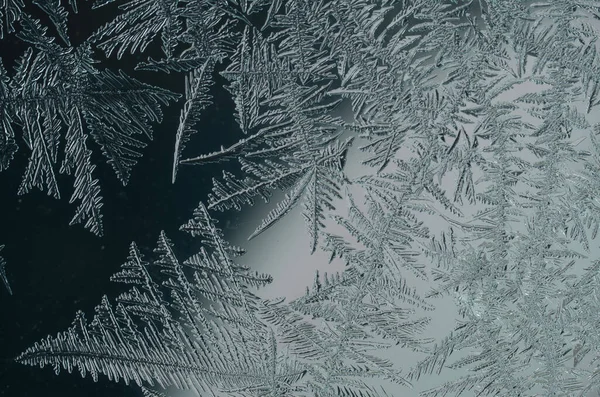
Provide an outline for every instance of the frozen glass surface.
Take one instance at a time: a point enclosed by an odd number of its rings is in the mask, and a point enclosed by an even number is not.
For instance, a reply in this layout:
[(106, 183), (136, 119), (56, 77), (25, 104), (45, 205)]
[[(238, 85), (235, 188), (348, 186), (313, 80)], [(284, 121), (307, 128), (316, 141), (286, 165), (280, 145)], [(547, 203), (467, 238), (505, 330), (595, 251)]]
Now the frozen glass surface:
[[(7, 356), (18, 356), (0, 371), (1, 395), (47, 395), (225, 396), (590, 396), (598, 394), (600, 280), (597, 244), (600, 225), (600, 70), (598, 66), (599, 5), (593, 1), (446, 0), (101, 0), (94, 3), (0, 1), (0, 168), (3, 187), (0, 275), (5, 285), (0, 334)], [(48, 371), (18, 365), (52, 367), (59, 376), (43, 378)], [(58, 200), (28, 193), (37, 189)]]

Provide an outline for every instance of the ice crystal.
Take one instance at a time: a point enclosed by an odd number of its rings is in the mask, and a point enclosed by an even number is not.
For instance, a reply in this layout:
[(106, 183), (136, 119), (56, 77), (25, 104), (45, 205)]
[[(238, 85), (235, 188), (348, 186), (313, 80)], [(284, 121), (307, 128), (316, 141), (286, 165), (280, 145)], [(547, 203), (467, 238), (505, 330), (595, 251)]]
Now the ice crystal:
[[(12, 290), (7, 277), (6, 272), (6, 262), (3, 257), (0, 256), (0, 277), (2, 280), (8, 292), (8, 293), (12, 295)], [(4, 250), (4, 245), (0, 245), (0, 250), (1, 252), (3, 248)]]
[[(53, 37), (41, 22), (18, 8), (19, 3), (10, 1), (0, 5), (0, 16), (5, 9), (8, 32), (14, 31), (17, 20), (20, 27), (16, 36), (29, 46), (17, 60), (14, 73), (10, 75), (0, 62), (0, 171), (8, 168), (22, 139), (31, 153), (18, 194), (24, 194), (34, 188), (39, 188), (55, 198), (60, 198), (57, 172), (74, 176), (74, 190), (69, 201), (80, 202), (70, 224), (81, 223), (95, 234), (102, 234), (102, 205), (99, 182), (93, 175), (96, 166), (92, 163), (88, 137), (97, 144), (122, 183), (127, 184), (131, 171), (146, 144), (136, 136), (143, 135), (152, 139), (151, 122), (162, 121), (161, 105), (176, 98), (175, 94), (146, 84), (119, 71), (99, 70), (94, 67), (91, 42), (86, 41), (77, 46), (71, 45), (66, 34), (66, 20), (68, 12), (59, 3), (46, 1), (36, 3), (49, 17), (57, 29), (62, 42)], [(60, 157), (60, 150), (64, 150), (64, 157)]]
[(259, 300), (251, 290), (271, 282), (270, 276), (253, 272), (233, 261), (244, 251), (227, 243), (204, 206), (200, 204), (191, 221), (182, 226), (183, 230), (199, 238), (202, 244), (199, 252), (181, 263), (177, 258), (173, 245), (163, 232), (160, 236), (153, 261), (145, 261), (135, 244), (131, 245), (128, 260), (111, 280), (131, 285), (132, 289), (118, 296), (116, 306), (104, 296), (92, 322), (88, 324), (83, 313), (78, 313), (72, 327), (68, 330), (34, 345), (17, 358), (18, 362), (31, 365), (52, 365), (58, 373), (61, 367), (70, 371), (77, 368), (82, 376), (104, 374), (113, 379), (145, 385), (145, 394), (154, 395), (148, 385), (195, 390), (200, 396), (205, 390), (239, 396), (270, 395), (382, 395), (363, 379), (378, 376), (402, 384), (409, 384), (392, 363), (369, 352), (392, 345), (380, 339), (378, 335), (415, 347), (425, 343), (414, 336), (427, 324), (426, 319), (411, 321), (409, 311), (389, 304), (396, 296), (419, 300), (408, 288), (395, 292), (392, 278), (383, 278), (380, 267), (364, 259), (356, 259), (357, 267), (350, 269), (338, 280), (326, 278), (296, 304), (299, 311), (337, 323), (319, 328), (281, 300)]
[[(120, 59), (127, 52), (138, 53), (160, 41), (162, 57), (141, 62), (138, 69), (185, 74), (185, 99), (174, 141), (173, 182), (183, 165), (236, 159), (241, 166), (214, 180), (212, 193), (184, 229), (203, 241), (199, 253), (180, 264), (170, 241), (161, 233), (155, 259), (145, 262), (133, 244), (129, 260), (113, 279), (134, 285), (114, 306), (104, 297), (91, 324), (79, 313), (72, 329), (34, 345), (17, 359), (24, 364), (64, 367), (139, 383), (150, 396), (168, 386), (233, 395), (312, 396), (384, 396), (380, 383), (390, 381), (405, 387), (425, 376), (455, 370), (456, 378), (424, 391), (422, 395), (582, 396), (598, 387), (599, 340), (595, 332), (600, 287), (595, 247), (600, 219), (598, 119), (598, 43), (600, 8), (596, 1), (440, 0), (283, 0), (175, 1), (141, 0), (122, 3), (119, 15), (99, 29), (81, 49), (62, 48), (46, 37), (40, 23), (6, 6), (8, 32), (17, 22), (23, 25), (22, 37), (33, 45), (19, 61), (14, 78), (0, 72), (0, 93), (4, 99), (0, 166), (6, 168), (16, 147), (12, 119), (18, 120), (33, 155), (21, 190), (45, 186), (51, 194), (58, 195), (53, 169), (62, 125), (66, 124), (68, 145), (65, 172), (75, 169), (77, 199), (83, 200), (76, 219), (97, 230), (98, 193), (84, 139), (88, 134), (99, 143), (120, 178), (126, 180), (141, 143), (131, 136), (147, 130), (147, 119), (158, 119), (159, 103), (172, 95), (115, 72), (91, 69), (91, 44)], [(285, 191), (285, 197), (267, 215), (250, 238), (273, 227), (302, 202), (312, 252), (320, 247), (348, 264), (342, 275), (318, 277), (306, 296), (293, 302), (261, 300), (249, 290), (269, 280), (232, 261), (242, 251), (227, 244), (206, 210), (241, 209), (259, 197), (268, 200), (274, 188)], [(218, 73), (227, 81), (241, 135), (237, 142), (203, 154), (187, 154), (211, 98), (208, 92)], [(454, 297), (461, 318), (450, 333), (435, 342), (425, 335), (430, 319), (420, 314), (433, 310), (438, 297)], [(408, 348), (422, 355), (403, 372), (381, 353), (384, 349)], [(365, 175), (349, 177), (346, 165), (353, 141), (364, 154)], [(61, 35), (60, 9), (44, 6)], [(129, 130), (120, 129), (122, 119), (134, 119)], [(346, 199), (348, 212), (335, 209)], [(334, 113), (347, 108), (344, 118)]]

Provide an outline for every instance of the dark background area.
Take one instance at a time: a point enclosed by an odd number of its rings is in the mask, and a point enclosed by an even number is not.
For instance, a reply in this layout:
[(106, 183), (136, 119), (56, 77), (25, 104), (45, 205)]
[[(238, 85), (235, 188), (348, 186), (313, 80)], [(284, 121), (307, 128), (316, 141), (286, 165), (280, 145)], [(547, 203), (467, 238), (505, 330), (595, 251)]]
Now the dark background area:
[[(63, 370), (57, 377), (50, 365), (42, 369), (18, 364), (12, 360), (33, 343), (69, 328), (77, 310), (84, 310), (89, 321), (93, 318), (94, 308), (105, 293), (112, 300), (128, 286), (110, 282), (109, 278), (127, 260), (129, 242), (134, 241), (148, 258), (162, 229), (174, 243), (182, 261), (198, 249), (198, 243), (177, 228), (192, 217), (193, 210), (212, 188), (212, 179), (234, 163), (180, 168), (176, 184), (171, 184), (173, 152), (180, 111), (183, 105), (184, 75), (133, 71), (135, 64), (151, 55), (155, 59), (160, 57), (151, 48), (142, 55), (125, 56), (122, 60), (108, 59), (101, 53), (97, 52), (98, 68), (122, 69), (135, 78), (182, 94), (181, 100), (164, 109), (163, 123), (154, 127), (154, 138), (143, 151), (143, 156), (133, 170), (128, 186), (122, 186), (96, 144), (88, 138), (88, 147), (93, 151), (92, 162), (98, 166), (94, 172), (102, 187), (104, 236), (97, 237), (80, 225), (68, 226), (77, 206), (68, 203), (73, 187), (73, 177), (58, 175), (61, 199), (57, 200), (37, 190), (19, 197), (17, 193), (30, 153), (17, 131), (18, 151), (8, 170), (0, 174), (0, 244), (6, 245), (1, 254), (7, 262), (6, 272), (14, 294), (10, 296), (4, 287), (0, 285), (0, 396), (125, 397), (142, 395), (137, 388), (110, 382), (102, 374), (97, 384), (89, 377), (83, 378), (76, 372), (69, 374)], [(184, 156), (191, 156), (211, 151), (238, 140), (241, 134), (233, 118), (234, 104), (223, 85), (225, 80), (215, 74), (217, 82), (212, 89), (214, 104), (206, 110), (198, 132), (187, 145)], [(114, 4), (94, 11), (90, 4), (78, 2), (79, 13), (70, 15), (69, 35), (74, 46), (119, 12)], [(7, 71), (12, 75), (15, 60), (28, 47), (10, 34), (0, 41), (0, 57)], [(237, 213), (227, 215), (216, 213), (221, 228), (225, 230), (235, 226)], [(28, 2), (26, 10), (54, 31), (41, 11)]]

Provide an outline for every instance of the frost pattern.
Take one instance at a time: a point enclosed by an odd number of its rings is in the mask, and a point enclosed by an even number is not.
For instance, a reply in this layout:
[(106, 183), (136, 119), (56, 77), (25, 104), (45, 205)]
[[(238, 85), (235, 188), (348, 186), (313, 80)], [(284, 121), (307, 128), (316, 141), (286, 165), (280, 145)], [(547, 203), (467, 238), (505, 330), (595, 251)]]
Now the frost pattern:
[[(59, 3), (47, 1), (33, 2), (48, 15), (59, 35), (59, 40), (48, 33), (48, 29), (38, 20), (21, 10), (22, 4), (9, 0), (0, 4), (0, 16), (4, 14), (8, 22), (5, 27), (8, 32), (17, 31), (16, 37), (30, 46), (17, 60), (14, 72), (11, 76), (0, 63), (0, 172), (8, 168), (18, 148), (18, 142), (22, 139), (31, 153), (18, 193), (23, 194), (36, 187), (56, 198), (60, 197), (57, 172), (74, 176), (74, 190), (69, 201), (79, 203), (71, 224), (81, 223), (95, 234), (102, 235), (102, 200), (99, 181), (92, 175), (96, 167), (91, 160), (92, 151), (88, 148), (89, 138), (97, 144), (122, 183), (127, 184), (131, 170), (147, 143), (137, 138), (140, 134), (152, 139), (152, 122), (160, 122), (162, 118), (161, 106), (178, 97), (174, 93), (142, 83), (120, 71), (100, 70), (94, 67), (91, 40), (76, 46), (71, 45), (67, 36), (66, 22), (68, 13)], [(65, 157), (59, 158), (62, 149)]]
[[(9, 283), (6, 273), (6, 262), (4, 258), (0, 256), (0, 277), (2, 280), (9, 294), (12, 295), (12, 289)], [(4, 250), (4, 245), (0, 245), (0, 251)]]
[[(35, 344), (16, 359), (28, 365), (52, 365), (58, 373), (61, 367), (70, 371), (77, 368), (83, 377), (89, 373), (96, 381), (100, 373), (112, 379), (165, 388), (171, 386), (195, 391), (200, 395), (208, 390), (225, 395), (253, 396), (262, 395), (299, 395), (384, 396), (366, 378), (381, 377), (400, 384), (408, 383), (391, 362), (369, 352), (401, 343), (417, 347), (422, 343), (415, 335), (427, 324), (426, 318), (412, 322), (408, 311), (390, 304), (396, 297), (414, 299), (416, 304), (426, 305), (408, 287), (396, 292), (391, 275), (358, 251), (352, 265), (342, 276), (317, 278), (313, 290), (296, 303), (301, 312), (333, 322), (319, 328), (281, 300), (259, 300), (252, 290), (273, 281), (269, 276), (252, 272), (233, 261), (244, 251), (227, 243), (209, 215), (205, 206), (201, 204), (194, 213), (194, 218), (180, 228), (202, 241), (200, 251), (183, 262), (178, 261), (173, 245), (163, 232), (159, 238), (153, 261), (145, 261), (135, 244), (131, 244), (128, 260), (111, 280), (131, 285), (131, 289), (117, 298), (116, 305), (104, 296), (90, 324), (80, 311), (69, 330)], [(155, 391), (145, 388), (145, 394), (154, 396)], [(397, 342), (385, 342), (381, 337)]]
[[(185, 100), (175, 138), (173, 181), (183, 165), (237, 159), (241, 167), (213, 181), (213, 192), (184, 229), (202, 240), (201, 252), (180, 264), (170, 241), (161, 233), (154, 259), (146, 263), (133, 244), (128, 262), (113, 280), (134, 285), (114, 306), (104, 297), (91, 324), (79, 313), (73, 327), (26, 350), (17, 361), (33, 365), (48, 365), (139, 383), (148, 396), (172, 387), (243, 396), (384, 396), (380, 386), (389, 381), (406, 388), (428, 375), (454, 371), (456, 378), (424, 391), (420, 395), (584, 396), (600, 387), (598, 325), (599, 261), (594, 259), (599, 224), (600, 147), (598, 50), (600, 7), (594, 1), (438, 0), (251, 0), (170, 2), (147, 0), (125, 3), (119, 16), (99, 30), (91, 40), (109, 55), (140, 51), (160, 40), (163, 57), (142, 62), (138, 69), (187, 74)], [(287, 192), (250, 237), (270, 229), (301, 202), (312, 251), (323, 249), (346, 262), (346, 271), (336, 276), (318, 276), (305, 297), (292, 302), (259, 300), (249, 289), (269, 281), (232, 261), (242, 252), (226, 243), (206, 210), (241, 209), (259, 197), (268, 200), (274, 188)], [(235, 144), (188, 158), (185, 146), (191, 142), (211, 99), (208, 93), (217, 73), (228, 81), (242, 135)], [(25, 186), (45, 184), (54, 192), (47, 142), (55, 141), (60, 122), (46, 115), (28, 137), (36, 162)], [(438, 297), (453, 297), (462, 319), (439, 341), (424, 336)], [(405, 372), (383, 356), (383, 350), (410, 349), (421, 356)], [(348, 175), (346, 164), (352, 143), (358, 142), (369, 171), (358, 177)], [(118, 172), (125, 174), (131, 163), (110, 158), (117, 145), (101, 144)], [(18, 65), (16, 78), (33, 66), (33, 50)], [(81, 135), (76, 113), (68, 124), (74, 140)], [(123, 76), (108, 72), (112, 82), (127, 85)], [(334, 116), (334, 111), (347, 107), (351, 117)], [(345, 199), (347, 212), (335, 210)], [(75, 177), (89, 181), (83, 170)], [(32, 21), (27, 33), (39, 29)], [(6, 133), (5, 148), (14, 134)]]

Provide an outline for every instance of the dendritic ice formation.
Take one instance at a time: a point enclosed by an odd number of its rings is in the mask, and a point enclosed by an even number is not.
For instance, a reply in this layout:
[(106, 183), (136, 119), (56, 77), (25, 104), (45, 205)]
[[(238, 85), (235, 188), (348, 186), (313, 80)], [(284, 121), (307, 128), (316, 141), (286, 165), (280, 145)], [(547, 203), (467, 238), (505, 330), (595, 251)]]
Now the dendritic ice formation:
[[(101, 206), (102, 200), (99, 183), (93, 173), (96, 167), (92, 162), (92, 152), (88, 147), (90, 139), (96, 143), (123, 185), (127, 184), (132, 169), (146, 144), (139, 136), (153, 137), (151, 122), (162, 121), (161, 105), (177, 98), (176, 94), (144, 83), (122, 72), (96, 68), (94, 64), (92, 43), (89, 39), (77, 46), (71, 45), (67, 33), (68, 12), (59, 1), (33, 1), (52, 23), (59, 38), (51, 36), (48, 28), (26, 11), (25, 2), (9, 0), (0, 3), (0, 38), (7, 33), (12, 33), (27, 46), (23, 54), (16, 58), (15, 72), (10, 75), (0, 60), (0, 172), (8, 169), (20, 144), (24, 143), (30, 152), (29, 159), (18, 194), (24, 194), (37, 187), (52, 196), (60, 199), (59, 173), (73, 176), (74, 182), (70, 202), (79, 202), (70, 224), (80, 223), (97, 235), (103, 234)], [(15, 58), (6, 45), (6, 58)], [(69, 2), (76, 13), (76, 2)]]
[[(324, 278), (298, 303), (300, 312), (282, 301), (259, 300), (252, 290), (272, 281), (269, 276), (252, 272), (233, 261), (244, 251), (228, 244), (202, 204), (194, 212), (194, 218), (180, 228), (203, 242), (200, 251), (181, 263), (177, 258), (173, 245), (163, 232), (160, 236), (153, 261), (145, 261), (135, 244), (131, 244), (129, 259), (111, 280), (132, 285), (131, 289), (117, 298), (115, 306), (104, 296), (92, 322), (88, 324), (83, 313), (78, 313), (72, 327), (68, 330), (34, 345), (17, 359), (20, 363), (35, 365), (52, 365), (57, 372), (63, 367), (70, 371), (76, 369), (97, 379), (103, 373), (113, 380), (133, 381), (144, 386), (152, 385), (194, 390), (201, 396), (210, 391), (214, 395), (256, 396), (261, 395), (378, 395), (377, 389), (368, 382), (368, 378), (381, 377), (404, 385), (407, 381), (390, 362), (369, 353), (391, 342), (381, 341), (381, 336), (416, 347), (420, 344), (417, 333), (426, 324), (426, 320), (410, 321), (406, 310), (386, 304), (396, 297), (414, 299), (416, 304), (426, 305), (407, 288), (395, 291), (393, 273), (372, 265), (366, 258), (359, 259), (341, 276)], [(324, 320), (324, 324), (316, 325), (299, 312)]]
[[(80, 313), (71, 329), (33, 345), (16, 360), (24, 364), (45, 365), (139, 383), (147, 396), (179, 389), (233, 396), (384, 396), (394, 382), (408, 395), (588, 396), (600, 387), (599, 286), (598, 230), (600, 224), (600, 143), (598, 42), (600, 26), (600, 3), (580, 0), (521, 1), (515, 0), (240, 0), (170, 1), (142, 0), (122, 3), (120, 14), (90, 37), (80, 49), (53, 43), (37, 21), (20, 12), (17, 2), (4, 7), (10, 27), (20, 23), (24, 39), (33, 45), (0, 91), (4, 113), (2, 158), (10, 159), (14, 150), (13, 118), (19, 120), (33, 157), (24, 182), (25, 188), (45, 182), (53, 192), (52, 165), (63, 124), (67, 124), (67, 165), (76, 170), (76, 186), (86, 215), (99, 209), (98, 193), (84, 194), (93, 167), (82, 153), (87, 133), (98, 140), (118, 173), (130, 168), (132, 137), (161, 113), (159, 105), (175, 95), (138, 82), (116, 72), (90, 70), (90, 48), (96, 47), (120, 58), (127, 52), (138, 53), (160, 40), (162, 57), (141, 62), (137, 69), (185, 74), (185, 99), (175, 137), (173, 182), (183, 165), (236, 159), (241, 167), (213, 181), (213, 192), (183, 229), (202, 240), (199, 253), (180, 263), (171, 242), (161, 233), (154, 259), (146, 262), (132, 245), (129, 259), (113, 280), (133, 285), (114, 305), (104, 297), (91, 323)], [(242, 251), (226, 243), (207, 210), (241, 209), (259, 197), (268, 199), (275, 188), (287, 192), (250, 237), (261, 234), (300, 204), (313, 251), (323, 249), (348, 264), (342, 275), (318, 277), (306, 296), (291, 302), (261, 300), (252, 289), (271, 281), (234, 262)], [(226, 80), (242, 135), (237, 143), (203, 154), (188, 155), (185, 149), (201, 126), (202, 112), (213, 102), (209, 93), (218, 73)], [(425, 335), (437, 297), (454, 297), (461, 317), (451, 333), (436, 341)], [(424, 374), (437, 374), (461, 368), (454, 379), (427, 390), (409, 389)], [(78, 102), (35, 102), (46, 86), (50, 91), (69, 88)], [(364, 154), (365, 173), (349, 177), (347, 159), (356, 141)], [(423, 356), (417, 362), (399, 363), (382, 358), (386, 349), (412, 350)], [(59, 32), (64, 9), (40, 2)], [(118, 121), (137, 119), (126, 129), (114, 132)], [(110, 87), (121, 102), (101, 96)], [(345, 108), (348, 118), (333, 115)]]
[[(2, 279), (2, 281), (8, 292), (8, 293), (12, 295), (12, 289), (9, 283), (6, 273), (6, 263), (5, 259), (1, 256), (0, 257), (0, 279)], [(4, 245), (0, 245), (0, 251), (4, 250)]]

